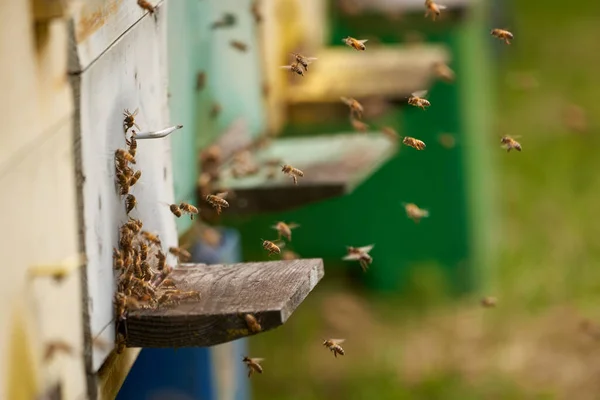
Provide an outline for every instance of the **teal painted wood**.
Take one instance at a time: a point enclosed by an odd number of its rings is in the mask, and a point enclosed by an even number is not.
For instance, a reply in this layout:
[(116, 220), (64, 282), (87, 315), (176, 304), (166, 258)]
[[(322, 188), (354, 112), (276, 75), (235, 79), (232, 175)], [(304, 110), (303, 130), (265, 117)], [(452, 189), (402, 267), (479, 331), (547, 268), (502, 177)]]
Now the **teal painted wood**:
[[(262, 108), (260, 64), (259, 51), (256, 39), (254, 21), (250, 12), (250, 0), (224, 0), (216, 1), (176, 0), (167, 2), (168, 7), (169, 105), (172, 123), (182, 123), (185, 129), (172, 136), (175, 200), (196, 203), (195, 191), (198, 174), (198, 151), (211, 143), (238, 117), (246, 118), (251, 135), (255, 136), (263, 130), (265, 122), (265, 114)], [(222, 17), (225, 12), (235, 13), (237, 22), (232, 28), (211, 29), (212, 23)], [(178, 232), (183, 233), (192, 225), (188, 218), (179, 218), (177, 222)], [(248, 52), (241, 52), (230, 45), (231, 39), (248, 43)], [(203, 89), (196, 90), (198, 72), (205, 72), (205, 85)], [(211, 111), (215, 103), (221, 104), (222, 112), (215, 118), (211, 117)]]

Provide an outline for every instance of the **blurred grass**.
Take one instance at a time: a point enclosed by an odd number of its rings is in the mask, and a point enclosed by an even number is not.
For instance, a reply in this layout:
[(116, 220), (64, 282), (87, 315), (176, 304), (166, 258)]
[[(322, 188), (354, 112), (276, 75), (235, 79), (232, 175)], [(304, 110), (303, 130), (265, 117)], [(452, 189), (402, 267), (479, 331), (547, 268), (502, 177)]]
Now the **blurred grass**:
[[(600, 224), (595, 213), (600, 202), (600, 135), (600, 88), (595, 85), (600, 58), (598, 50), (600, 3), (589, 0), (580, 1), (570, 6), (563, 1), (554, 0), (542, 2), (515, 2), (510, 29), (516, 36), (512, 46), (503, 49), (497, 68), (497, 102), (496, 135), (518, 135), (524, 152), (503, 153), (497, 158), (499, 211), (502, 222), (498, 245), (499, 255), (490, 286), (500, 302), (497, 309), (481, 309), (476, 298), (451, 301), (444, 296), (443, 280), (425, 265), (413, 279), (412, 291), (400, 299), (359, 292), (346, 277), (330, 273), (283, 328), (251, 338), (251, 356), (264, 357), (265, 374), (253, 378), (254, 398), (283, 399), (517, 399), (600, 398), (600, 345), (578, 328), (583, 317), (600, 321), (600, 267)], [(572, 103), (582, 107), (587, 117), (585, 132), (576, 132), (565, 123), (565, 111)], [(325, 337), (345, 337), (346, 356), (336, 359), (320, 344)], [(537, 87), (526, 87), (533, 81), (539, 82)]]

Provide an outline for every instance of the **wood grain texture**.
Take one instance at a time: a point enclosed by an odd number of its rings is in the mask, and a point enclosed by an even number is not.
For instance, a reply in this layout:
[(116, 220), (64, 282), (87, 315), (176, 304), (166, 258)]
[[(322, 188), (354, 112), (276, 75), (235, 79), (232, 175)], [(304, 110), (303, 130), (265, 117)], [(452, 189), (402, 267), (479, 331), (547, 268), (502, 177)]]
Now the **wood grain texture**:
[(244, 263), (224, 265), (184, 264), (173, 272), (173, 278), (180, 290), (195, 290), (200, 293), (201, 299), (184, 302), (172, 308), (160, 308), (156, 310), (139, 310), (130, 312), (126, 321), (127, 347), (205, 347), (227, 342), (243, 337), (253, 335), (248, 329), (243, 316), (247, 313), (252, 313), (258, 320), (264, 332), (283, 325), (325, 274), (322, 259), (303, 259), (303, 260)]
[(341, 96), (357, 98), (375, 96), (385, 96), (391, 98), (402, 98), (416, 91), (426, 89), (433, 79), (433, 71), (432, 67), (435, 62), (449, 62), (449, 51), (443, 46), (423, 46), (408, 48), (400, 46), (370, 47), (367, 41), (367, 51), (359, 52), (346, 47), (338, 47), (325, 49), (315, 55), (319, 59), (311, 67), (305, 77), (294, 77), (287, 93), (287, 100), (289, 104), (339, 102)]
[(350, 192), (362, 182), (395, 153), (396, 147), (381, 133), (352, 133), (307, 137), (286, 138), (274, 140), (270, 146), (257, 152), (255, 156), (257, 163), (261, 164), (270, 159), (278, 159), (303, 171), (305, 176), (298, 179), (298, 185), (294, 185), (292, 179), (281, 172), (281, 168), (273, 167), (276, 172), (275, 177), (269, 178), (270, 167), (262, 167), (258, 174), (239, 178), (235, 178), (225, 172), (219, 186), (232, 191), (233, 195), (228, 198), (230, 206), (225, 212), (229, 214), (247, 214), (288, 210), (311, 203), (343, 195)]

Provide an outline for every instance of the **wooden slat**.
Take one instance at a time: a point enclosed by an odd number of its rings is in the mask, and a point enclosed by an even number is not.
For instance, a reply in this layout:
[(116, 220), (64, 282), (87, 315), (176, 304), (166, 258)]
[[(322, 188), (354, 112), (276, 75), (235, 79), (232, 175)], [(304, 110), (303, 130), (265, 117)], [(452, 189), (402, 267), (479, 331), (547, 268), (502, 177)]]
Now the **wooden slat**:
[(178, 287), (182, 290), (195, 290), (200, 293), (201, 299), (181, 303), (175, 307), (153, 310), (139, 310), (130, 312), (126, 320), (127, 347), (181, 347), (210, 346), (231, 341), (243, 337), (252, 335), (247, 326), (243, 317), (247, 313), (252, 313), (258, 320), (264, 332), (277, 327), (284, 323), (312, 290), (324, 275), (323, 263), (321, 259), (306, 259), (302, 260), (261, 262), (224, 265), (184, 264), (173, 272), (172, 277)]
[(362, 53), (346, 47), (325, 49), (314, 56), (318, 58), (304, 77), (293, 76), (295, 84), (291, 85), (287, 93), (287, 101), (292, 104), (307, 103), (340, 102), (340, 96), (355, 97), (385, 96), (391, 98), (399, 98), (404, 97), (415, 91), (427, 88), (433, 77), (432, 65), (436, 62), (449, 62), (449, 53), (444, 46), (422, 46), (409, 48), (397, 46), (377, 47), (370, 48), (367, 41), (367, 50)]
[(223, 211), (229, 214), (246, 214), (290, 210), (310, 203), (344, 195), (350, 192), (371, 174), (395, 152), (396, 148), (382, 133), (352, 133), (309, 137), (287, 138), (277, 139), (268, 147), (255, 153), (257, 164), (263, 164), (268, 160), (280, 160), (303, 171), (305, 176), (298, 179), (298, 185), (294, 185), (291, 178), (283, 174), (279, 169), (273, 178), (267, 177), (271, 168), (263, 167), (258, 174), (234, 179), (228, 174), (222, 178), (219, 186), (231, 190), (234, 194), (229, 200), (230, 207)]

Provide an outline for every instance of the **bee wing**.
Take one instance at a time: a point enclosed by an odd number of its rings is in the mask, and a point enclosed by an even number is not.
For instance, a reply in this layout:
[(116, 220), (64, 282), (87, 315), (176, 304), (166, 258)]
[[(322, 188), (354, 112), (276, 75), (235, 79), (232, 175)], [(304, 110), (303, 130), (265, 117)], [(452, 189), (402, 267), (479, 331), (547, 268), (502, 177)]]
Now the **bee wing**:
[(369, 39), (366, 39), (362, 40), (358, 40), (356, 41), (362, 44), (366, 43), (368, 40)]
[(286, 66), (282, 66), (279, 68), (290, 70), (292, 69), (292, 66), (290, 65), (284, 65)]
[(360, 259), (361, 255), (362, 254), (349, 254), (342, 258), (342, 260), (356, 260)]
[(366, 246), (362, 247), (359, 247), (358, 249), (360, 252), (367, 253), (374, 247), (374, 244)]
[(344, 339), (329, 339), (335, 344), (340, 344), (344, 342), (346, 340)]
[(277, 240), (279, 241), (274, 241), (273, 243), (280, 248), (280, 249), (285, 247), (285, 242), (281, 241)]
[(308, 62), (311, 62), (317, 60), (317, 58), (315, 57), (305, 57), (304, 60)]
[(447, 9), (447, 6), (443, 5), (437, 4), (439, 10), (442, 10)]
[(411, 94), (412, 97), (418, 97), (423, 98), (427, 95), (428, 91), (426, 90), (420, 90), (422, 91), (417, 91)]
[(347, 104), (347, 105), (351, 103), (351, 99), (343, 96), (339, 98), (343, 103)]
[(227, 196), (228, 192), (220, 192), (222, 193), (218, 193), (214, 196), (220, 197), (219, 198), (223, 199)]
[(251, 358), (250, 360), (253, 362), (257, 363), (261, 362), (265, 360), (264, 358)]
[(295, 223), (292, 223), (288, 224), (288, 226), (291, 230), (292, 229), (300, 227), (300, 225)]

